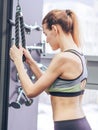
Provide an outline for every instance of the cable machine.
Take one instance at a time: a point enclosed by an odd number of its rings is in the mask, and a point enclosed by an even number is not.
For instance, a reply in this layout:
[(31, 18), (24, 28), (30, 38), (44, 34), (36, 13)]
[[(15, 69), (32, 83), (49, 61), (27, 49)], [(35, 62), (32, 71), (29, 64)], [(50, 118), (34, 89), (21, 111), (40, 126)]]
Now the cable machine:
[[(40, 31), (42, 31), (42, 29), (39, 25), (38, 26), (36, 22), (35, 25), (28, 25), (24, 22), (24, 18), (23, 15), (19, 1), (20, 0), (17, 0), (16, 12), (15, 17), (15, 23), (10, 19), (9, 18), (9, 23), (13, 26), (15, 26), (15, 43), (18, 48), (20, 43), (22, 44), (22, 47), (26, 48), (31, 51), (32, 50), (39, 50), (44, 53), (43, 54), (45, 53), (45, 44), (44, 43), (40, 46), (26, 46), (26, 38), (25, 34), (28, 33), (26, 34), (31, 34), (29, 33), (33, 30)], [(25, 61), (25, 57), (23, 55), (23, 61)], [(11, 39), (14, 40), (14, 38)]]
[[(28, 25), (24, 23), (24, 21), (21, 9), (19, 4), (19, 0), (18, 0), (16, 8), (16, 14), (15, 16), (17, 19), (16, 18), (14, 23), (12, 19), (13, 7), (13, 0), (0, 0), (0, 130), (7, 130), (8, 128), (8, 118), (9, 98), (9, 91), (10, 73), (10, 64), (9, 49), (11, 45), (12, 41), (12, 28), (14, 25), (15, 29), (15, 37), (14, 42), (17, 43), (17, 47), (18, 47), (20, 40), (21, 37), (21, 42), (23, 47), (25, 47), (26, 46), (25, 33), (29, 33), (33, 30), (41, 31), (41, 27), (36, 24), (32, 26), (33, 25)], [(35, 130), (37, 126), (36, 127), (37, 117), (36, 118), (37, 111), (34, 109), (37, 107), (37, 103), (38, 102), (34, 101), (35, 106), (32, 106), (35, 108), (31, 110), (35, 111), (34, 112), (35, 117), (32, 124)], [(30, 46), (30, 49), (28, 46), (28, 49), (36, 50), (36, 48), (38, 49), (42, 49), (42, 48), (35, 46)], [(25, 97), (24, 93), (20, 88), (19, 90), (26, 99), (28, 97)], [(38, 15), (41, 15), (41, 12), (37, 12)], [(40, 5), (42, 4), (42, 0), (40, 0)], [(28, 105), (28, 99), (25, 100), (27, 100), (26, 105)], [(37, 4), (36, 0), (35, 2), (34, 0), (34, 4)], [(13, 122), (14, 124), (14, 126), (16, 126), (15, 122)], [(35, 9), (37, 8), (33, 7), (34, 10), (37, 10)], [(11, 123), (10, 120), (9, 122)], [(29, 124), (32, 122), (28, 123)], [(16, 27), (17, 25), (17, 29)], [(18, 36), (20, 37), (17, 37)], [(11, 119), (12, 121), (12, 118)], [(18, 129), (18, 126), (17, 127)]]
[[(26, 48), (26, 43), (25, 32), (28, 31), (29, 33), (30, 29), (29, 31), (29, 27), (30, 26), (26, 25), (25, 26), (24, 19), (22, 12), (21, 7), (19, 3), (19, 0), (17, 0), (17, 3), (15, 17), (15, 25), (13, 21), (12, 23), (12, 20), (9, 20), (10, 24), (15, 26), (15, 38), (13, 38), (12, 39), (12, 43), (14, 39), (15, 39), (15, 44), (18, 48), (20, 43), (21, 43), (22, 47)], [(24, 103), (26, 106), (30, 106), (33, 102), (33, 99), (29, 99), (26, 95), (21, 86), (21, 83), (17, 89), (17, 92), (15, 92), (19, 94), (18, 95), (16, 101), (11, 102), (9, 105), (9, 107), (13, 107), (13, 108), (17, 109), (21, 108), (21, 106), (23, 103), (23, 100), (22, 102), (21, 104), (21, 98), (22, 100), (24, 99)], [(23, 55), (23, 61), (25, 61), (25, 57)], [(39, 49), (41, 48), (37, 48), (35, 49)], [(38, 26), (37, 29), (38, 31)], [(40, 32), (40, 27), (39, 30)], [(19, 83), (19, 78), (18, 81)]]

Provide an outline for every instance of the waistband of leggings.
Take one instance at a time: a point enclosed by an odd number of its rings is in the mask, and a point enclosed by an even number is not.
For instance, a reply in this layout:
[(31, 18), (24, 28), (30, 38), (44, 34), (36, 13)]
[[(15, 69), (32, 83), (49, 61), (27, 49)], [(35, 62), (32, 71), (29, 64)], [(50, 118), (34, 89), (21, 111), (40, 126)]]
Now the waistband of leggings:
[(85, 120), (86, 119), (85, 115), (84, 117), (73, 119), (66, 120), (62, 120), (54, 121), (54, 123), (64, 122), (75, 121), (79, 120), (77, 121), (81, 120)]

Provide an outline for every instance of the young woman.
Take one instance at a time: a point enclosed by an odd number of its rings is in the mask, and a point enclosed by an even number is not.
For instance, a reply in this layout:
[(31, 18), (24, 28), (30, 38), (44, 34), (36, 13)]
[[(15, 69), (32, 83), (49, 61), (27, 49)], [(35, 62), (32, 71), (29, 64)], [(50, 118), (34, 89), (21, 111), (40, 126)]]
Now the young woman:
[[(36, 63), (27, 50), (22, 48), (23, 47), (17, 48), (14, 44), (10, 49), (10, 56), (11, 58), (14, 62), (18, 72), (21, 83), (22, 86), (24, 90), (28, 97), (32, 98), (38, 95), (45, 90), (49, 94), (51, 95), (51, 101), (53, 113), (54, 126), (54, 130), (91, 130), (91, 129), (85, 116), (81, 104), (82, 98), (86, 84), (87, 78), (87, 69), (84, 55), (82, 53), (80, 50), (80, 44), (79, 31), (77, 18), (74, 12), (70, 10), (52, 10), (45, 16), (42, 22), (43, 31), (46, 36), (47, 43), (49, 43), (52, 49), (55, 50), (60, 49), (60, 52), (54, 56), (50, 64), (47, 69), (44, 73), (39, 69)], [(31, 69), (38, 79), (35, 83), (32, 83), (32, 82), (28, 76), (24, 68), (24, 63), (23, 65), (22, 58), (23, 54), (25, 55), (26, 59), (26, 61), (29, 65)]]

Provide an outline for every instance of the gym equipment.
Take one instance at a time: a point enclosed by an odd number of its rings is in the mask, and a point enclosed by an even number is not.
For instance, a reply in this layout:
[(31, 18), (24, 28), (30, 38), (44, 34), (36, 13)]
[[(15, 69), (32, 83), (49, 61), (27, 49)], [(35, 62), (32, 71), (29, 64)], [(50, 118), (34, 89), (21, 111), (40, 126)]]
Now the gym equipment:
[[(24, 103), (26, 106), (30, 106), (33, 102), (33, 99), (29, 99), (26, 95), (21, 86), (20, 88), (19, 86), (18, 91), (18, 96), (15, 102), (9, 103), (11, 104), (8, 106), (13, 106), (11, 107), (18, 109), (22, 107), (20, 106)], [(23, 101), (22, 97), (23, 95), (24, 99)], [(21, 101), (22, 98), (22, 103)]]
[(28, 25), (24, 23), (25, 30), (28, 34), (29, 33), (33, 30), (42, 31), (42, 29), (35, 21), (35, 24), (33, 25)]
[[(14, 42), (14, 38), (12, 38), (12, 42), (13, 42), (15, 43), (18, 48), (20, 43), (23, 45), (21, 46), (30, 50), (28, 51), (34, 50), (32, 49), (41, 50), (43, 51), (43, 46), (32, 46), (26, 47), (26, 43), (25, 32), (29, 33), (30, 32), (33, 30), (41, 31), (42, 29), (41, 27), (37, 25), (37, 24), (36, 22), (34, 26), (30, 25), (30, 26), (24, 23), (24, 19), (23, 16), (19, 2), (19, 0), (17, 0), (16, 12), (15, 17), (15, 23), (11, 20), (8, 21), (10, 22), (12, 26), (15, 26), (15, 42)], [(20, 88), (19, 86), (18, 91), (18, 96), (15, 102), (10, 103), (9, 107), (10, 106), (14, 107), (12, 108), (18, 108), (16, 109), (20, 108), (23, 103), (27, 106), (29, 106), (33, 103), (33, 99), (29, 99), (26, 95), (21, 86)], [(17, 74), (17, 82), (19, 82), (18, 73)], [(25, 61), (25, 57), (23, 55), (23, 61)], [(22, 103), (21, 101), (22, 99)], [(25, 98), (22, 98), (23, 97)]]
[(22, 89), (19, 88), (18, 91), (18, 96), (15, 102), (13, 102), (9, 105), (11, 106), (18, 109), (19, 108), (21, 107), (20, 100), (20, 99), (22, 95)]
[[(25, 34), (24, 21), (23, 16), (20, 5), (19, 4), (19, 0), (17, 2), (16, 10), (15, 21), (15, 43), (17, 47), (19, 47), (20, 39), (19, 31), (21, 31), (21, 39), (22, 47), (24, 47), (25, 49), (26, 43)], [(23, 61), (25, 61), (25, 57), (23, 55)]]
[(13, 20), (9, 19), (8, 20), (9, 23), (13, 26), (15, 26), (15, 42), (18, 47), (19, 41), (19, 28), (21, 31), (21, 38), (23, 47), (25, 47), (25, 32), (29, 33), (33, 30), (42, 31), (42, 27), (40, 27), (37, 23), (36, 21), (34, 25), (28, 25), (25, 23), (24, 22), (23, 13), (22, 15), (21, 7), (19, 3), (19, 0), (17, 0), (16, 12), (15, 19), (15, 23)]
[(15, 24), (15, 43), (18, 48), (19, 44), (19, 21), (20, 23), (21, 37), (22, 42), (22, 46), (25, 48), (26, 41), (25, 40), (25, 36), (24, 23), (23, 17), (20, 6), (18, 5), (17, 4), (16, 11)]
[(25, 99), (25, 104), (26, 106), (30, 106), (33, 102), (33, 99), (29, 99), (24, 92), (23, 90), (23, 93), (22, 93)]
[[(28, 34), (30, 34), (30, 32), (35, 30), (38, 31), (42, 31), (42, 27), (40, 27), (37, 23), (36, 21), (34, 25), (29, 25), (25, 23), (24, 24), (25, 32)], [(15, 26), (15, 22), (13, 20), (9, 19), (8, 22), (13, 26)]]

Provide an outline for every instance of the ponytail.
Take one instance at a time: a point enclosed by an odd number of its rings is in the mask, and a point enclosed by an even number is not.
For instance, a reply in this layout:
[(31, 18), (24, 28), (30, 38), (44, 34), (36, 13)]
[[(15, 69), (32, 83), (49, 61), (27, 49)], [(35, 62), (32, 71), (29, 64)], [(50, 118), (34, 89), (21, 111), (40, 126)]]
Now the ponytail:
[(79, 26), (78, 19), (76, 15), (73, 11), (71, 11), (71, 15), (70, 16), (72, 19), (73, 23), (72, 36), (74, 41), (78, 47), (81, 47), (80, 34)]

